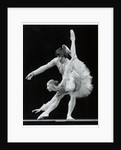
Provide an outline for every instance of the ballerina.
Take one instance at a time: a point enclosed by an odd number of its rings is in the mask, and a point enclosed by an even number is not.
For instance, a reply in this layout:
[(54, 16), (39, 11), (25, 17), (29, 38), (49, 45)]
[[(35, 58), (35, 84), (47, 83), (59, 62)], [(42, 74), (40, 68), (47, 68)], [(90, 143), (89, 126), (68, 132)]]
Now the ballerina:
[(37, 118), (40, 119), (41, 119), (45, 117), (48, 117), (50, 112), (54, 110), (58, 105), (60, 101), (65, 95), (69, 94), (71, 98), (69, 102), (68, 107), (67, 120), (73, 120), (72, 116), (71, 116), (73, 111), (76, 104), (76, 98), (81, 98), (89, 95), (91, 92), (93, 88), (92, 83), (91, 85), (92, 79), (89, 69), (88, 69), (84, 63), (79, 60), (76, 54), (75, 39), (75, 35), (73, 30), (70, 30), (70, 38), (72, 42), (71, 45), (71, 51), (69, 50), (67, 46), (63, 45), (63, 46), (66, 50), (71, 56), (71, 59), (67, 65), (63, 75), (63, 78), (60, 84), (59, 85), (58, 81), (50, 80), (47, 84), (47, 89), (50, 91), (56, 91), (57, 93), (49, 102), (45, 104), (39, 109), (36, 109), (32, 111), (36, 113), (37, 113), (41, 111), (45, 111)]

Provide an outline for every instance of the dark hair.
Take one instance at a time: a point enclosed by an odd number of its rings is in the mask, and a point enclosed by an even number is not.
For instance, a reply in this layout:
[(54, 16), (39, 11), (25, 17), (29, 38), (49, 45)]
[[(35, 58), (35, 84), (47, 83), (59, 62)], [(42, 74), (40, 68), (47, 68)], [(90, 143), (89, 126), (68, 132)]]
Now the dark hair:
[(60, 56), (62, 56), (66, 58), (68, 58), (68, 54), (65, 49), (66, 48), (61, 47), (59, 48), (55, 51), (55, 55), (58, 56), (62, 57)]

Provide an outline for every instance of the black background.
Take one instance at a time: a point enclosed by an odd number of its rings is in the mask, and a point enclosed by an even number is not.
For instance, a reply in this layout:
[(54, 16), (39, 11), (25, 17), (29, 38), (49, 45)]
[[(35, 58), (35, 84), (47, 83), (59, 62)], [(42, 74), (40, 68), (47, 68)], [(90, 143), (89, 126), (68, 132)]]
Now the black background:
[[(74, 29), (76, 36), (76, 46), (78, 58), (85, 63), (90, 70), (91, 74), (93, 77), (93, 82), (94, 88), (92, 92), (88, 97), (77, 99), (77, 103), (72, 115), (76, 119), (98, 119), (98, 25), (23, 25), (23, 119), (36, 119), (40, 113), (36, 114), (32, 113), (32, 109), (38, 108), (44, 103), (48, 101), (54, 96), (55, 92), (50, 92), (46, 89), (46, 85), (47, 81), (51, 79), (55, 79), (61, 82), (61, 75), (56, 67), (54, 67), (37, 76), (33, 77), (31, 81), (25, 80), (27, 74), (41, 66), (45, 64), (55, 57), (55, 50), (65, 43), (69, 48), (71, 44), (70, 37), (70, 29)], [(58, 107), (54, 111), (50, 113), (50, 117), (47, 119), (66, 119), (67, 110), (68, 106), (69, 96), (65, 96), (61, 101)]]

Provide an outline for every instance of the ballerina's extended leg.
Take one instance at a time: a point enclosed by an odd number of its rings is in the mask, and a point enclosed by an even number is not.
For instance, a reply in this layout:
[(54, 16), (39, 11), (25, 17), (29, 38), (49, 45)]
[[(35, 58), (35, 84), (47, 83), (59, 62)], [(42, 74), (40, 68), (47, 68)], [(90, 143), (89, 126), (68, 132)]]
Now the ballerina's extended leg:
[(37, 120), (39, 120), (49, 116), (50, 112), (52, 112), (58, 105), (61, 99), (64, 97), (65, 93), (64, 94), (60, 94), (59, 93), (55, 94), (55, 95), (52, 99), (50, 104), (46, 110), (39, 116), (38, 116)]
[[(39, 109), (35, 109), (31, 111), (33, 112), (38, 113), (41, 111), (46, 111), (50, 105), (54, 102), (56, 95), (52, 98), (52, 99), (45, 104), (43, 104)], [(58, 95), (59, 97), (59, 92)]]

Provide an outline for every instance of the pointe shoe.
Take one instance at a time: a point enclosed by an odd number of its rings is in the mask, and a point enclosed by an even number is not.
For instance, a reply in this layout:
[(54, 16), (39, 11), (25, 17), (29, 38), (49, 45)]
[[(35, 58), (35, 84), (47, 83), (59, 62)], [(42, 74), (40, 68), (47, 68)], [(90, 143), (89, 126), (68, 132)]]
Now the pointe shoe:
[(70, 121), (76, 120), (72, 117), (70, 116), (69, 116), (67, 116), (67, 120)]
[(43, 113), (36, 119), (39, 120), (43, 119), (49, 116), (47, 113)]
[(75, 34), (73, 30), (71, 28), (70, 33), (70, 38), (71, 40), (75, 40)]

